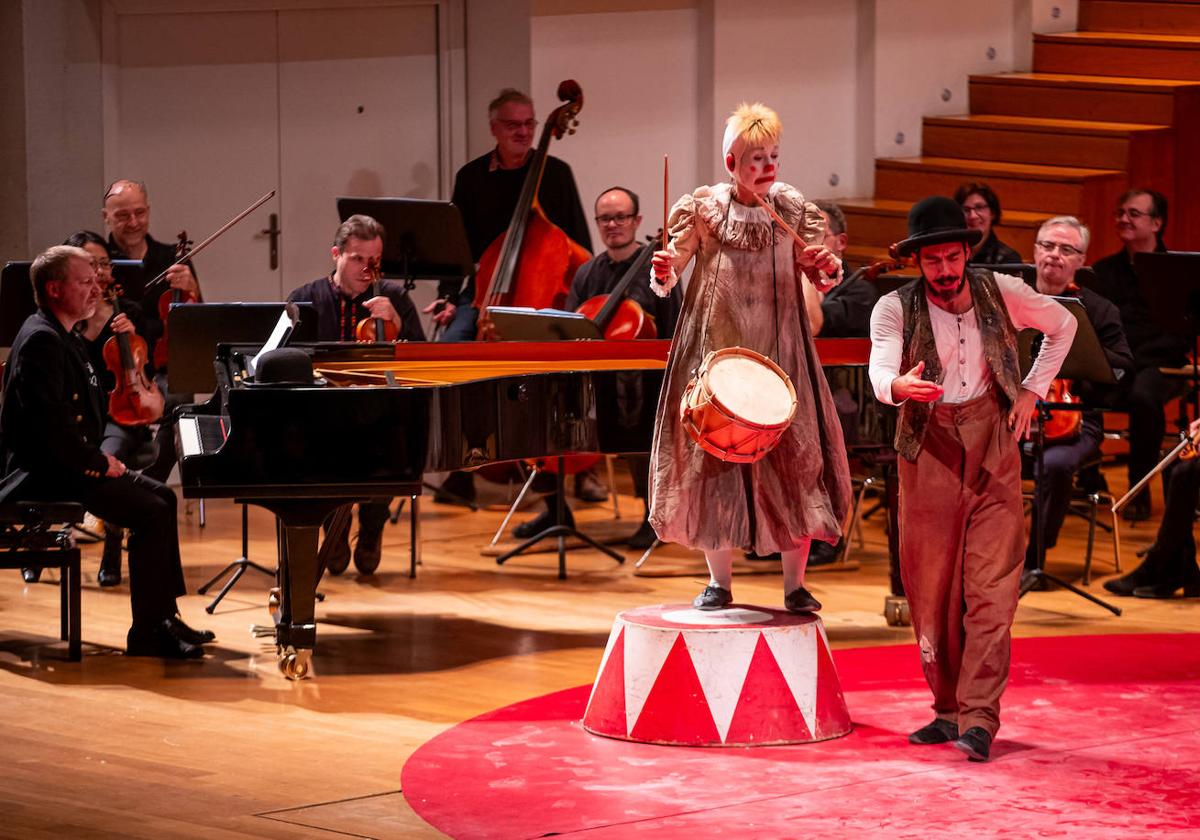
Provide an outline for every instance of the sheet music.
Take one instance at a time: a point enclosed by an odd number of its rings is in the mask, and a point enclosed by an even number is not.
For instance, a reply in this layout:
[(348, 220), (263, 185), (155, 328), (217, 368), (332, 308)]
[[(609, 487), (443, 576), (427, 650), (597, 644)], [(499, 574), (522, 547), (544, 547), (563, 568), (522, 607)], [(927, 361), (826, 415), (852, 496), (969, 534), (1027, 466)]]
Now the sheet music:
[(280, 347), (290, 333), (293, 325), (292, 318), (285, 307), (275, 325), (270, 336), (260, 350), (249, 362), (249, 374), (254, 377), (258, 361), (264, 354)]

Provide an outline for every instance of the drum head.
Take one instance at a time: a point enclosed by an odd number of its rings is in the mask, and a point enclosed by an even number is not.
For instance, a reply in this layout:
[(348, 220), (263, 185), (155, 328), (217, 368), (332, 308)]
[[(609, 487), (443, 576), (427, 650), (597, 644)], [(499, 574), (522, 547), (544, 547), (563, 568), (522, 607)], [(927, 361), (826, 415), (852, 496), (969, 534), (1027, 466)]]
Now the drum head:
[(708, 384), (714, 396), (724, 407), (737, 416), (753, 423), (769, 426), (788, 422), (793, 408), (793, 398), (786, 383), (775, 371), (751, 357), (739, 355), (726, 355), (713, 360), (708, 376)]

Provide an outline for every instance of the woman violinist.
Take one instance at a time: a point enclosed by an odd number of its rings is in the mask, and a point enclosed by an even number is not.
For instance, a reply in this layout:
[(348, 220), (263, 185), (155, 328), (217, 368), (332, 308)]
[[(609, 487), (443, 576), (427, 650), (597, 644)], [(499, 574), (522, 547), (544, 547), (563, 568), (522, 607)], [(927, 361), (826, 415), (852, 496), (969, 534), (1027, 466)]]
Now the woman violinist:
[[(101, 387), (107, 395), (118, 388), (118, 375), (125, 375), (122, 371), (115, 371), (106, 363), (104, 346), (118, 335), (130, 336), (141, 343), (142, 374), (150, 385), (146, 391), (135, 390), (128, 398), (136, 403), (138, 417), (124, 417), (137, 422), (120, 422), (109, 416), (100, 449), (121, 461), (131, 470), (143, 469), (156, 461), (158, 449), (148, 425), (161, 418), (163, 397), (153, 385), (153, 370), (145, 364), (145, 343), (138, 334), (137, 325), (141, 320), (141, 309), (137, 303), (119, 297), (119, 291), (112, 289), (113, 277), (111, 253), (107, 242), (96, 232), (81, 230), (69, 237), (64, 244), (82, 248), (93, 257), (103, 293), (93, 316), (78, 326)], [(105, 527), (105, 542), (98, 579), (101, 586), (115, 586), (121, 582), (122, 528)], [(120, 301), (114, 305), (113, 297), (118, 297)]]
[[(778, 181), (780, 122), (774, 111), (758, 103), (740, 105), (728, 120), (722, 150), (731, 182), (701, 187), (680, 199), (669, 214), (669, 249), (655, 253), (650, 288), (667, 295), (689, 262), (697, 260), (688, 286), (660, 398), (651, 456), (651, 522), (660, 539), (705, 551), (711, 582), (693, 602), (697, 609), (719, 609), (732, 603), (731, 580), (734, 550), (782, 554), (786, 608), (795, 612), (813, 612), (821, 606), (803, 585), (811, 539), (836, 543), (851, 494), (848, 464), (838, 419), (814, 346), (799, 281), (801, 272), (822, 292), (838, 282), (841, 264), (823, 244), (824, 222), (819, 210), (794, 188)], [(679, 421), (682, 392), (708, 352), (735, 346), (747, 348), (771, 357), (791, 379), (797, 396), (797, 411), (776, 448), (754, 464), (722, 462), (694, 444)], [(758, 202), (759, 196), (810, 245), (801, 248)]]

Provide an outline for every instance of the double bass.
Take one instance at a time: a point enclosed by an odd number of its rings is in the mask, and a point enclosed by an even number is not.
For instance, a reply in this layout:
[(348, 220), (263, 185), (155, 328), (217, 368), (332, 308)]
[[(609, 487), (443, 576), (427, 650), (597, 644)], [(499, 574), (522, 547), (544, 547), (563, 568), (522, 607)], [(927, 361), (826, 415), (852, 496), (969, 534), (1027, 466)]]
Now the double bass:
[(584, 104), (582, 90), (575, 80), (564, 80), (558, 87), (558, 97), (564, 103), (554, 110), (547, 121), (531, 160), (516, 207), (507, 230), (491, 243), (481, 257), (476, 279), (477, 287), (474, 304), (480, 313), (478, 337), (482, 341), (496, 338), (494, 326), (486, 314), (489, 306), (523, 306), (537, 309), (558, 306), (565, 302), (575, 271), (592, 256), (586, 249), (573, 241), (547, 217), (538, 200), (538, 193), (551, 139), (560, 139), (567, 133), (573, 134), (578, 123), (576, 117)]

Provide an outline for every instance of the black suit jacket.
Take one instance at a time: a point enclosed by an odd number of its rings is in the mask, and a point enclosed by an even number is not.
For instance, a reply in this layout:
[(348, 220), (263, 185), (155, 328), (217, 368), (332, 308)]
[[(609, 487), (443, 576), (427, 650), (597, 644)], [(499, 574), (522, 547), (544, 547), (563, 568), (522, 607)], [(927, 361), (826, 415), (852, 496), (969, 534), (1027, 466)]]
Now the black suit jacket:
[(102, 478), (107, 470), (107, 459), (99, 447), (106, 420), (105, 401), (82, 339), (75, 333), (68, 333), (52, 315), (41, 309), (26, 320), (13, 343), (4, 376), (3, 401), (0, 405), (0, 449), (3, 455), (4, 478), (0, 482), (0, 502), (6, 499), (32, 474), (40, 483), (49, 482), (60, 484), (65, 492), (90, 480)]

